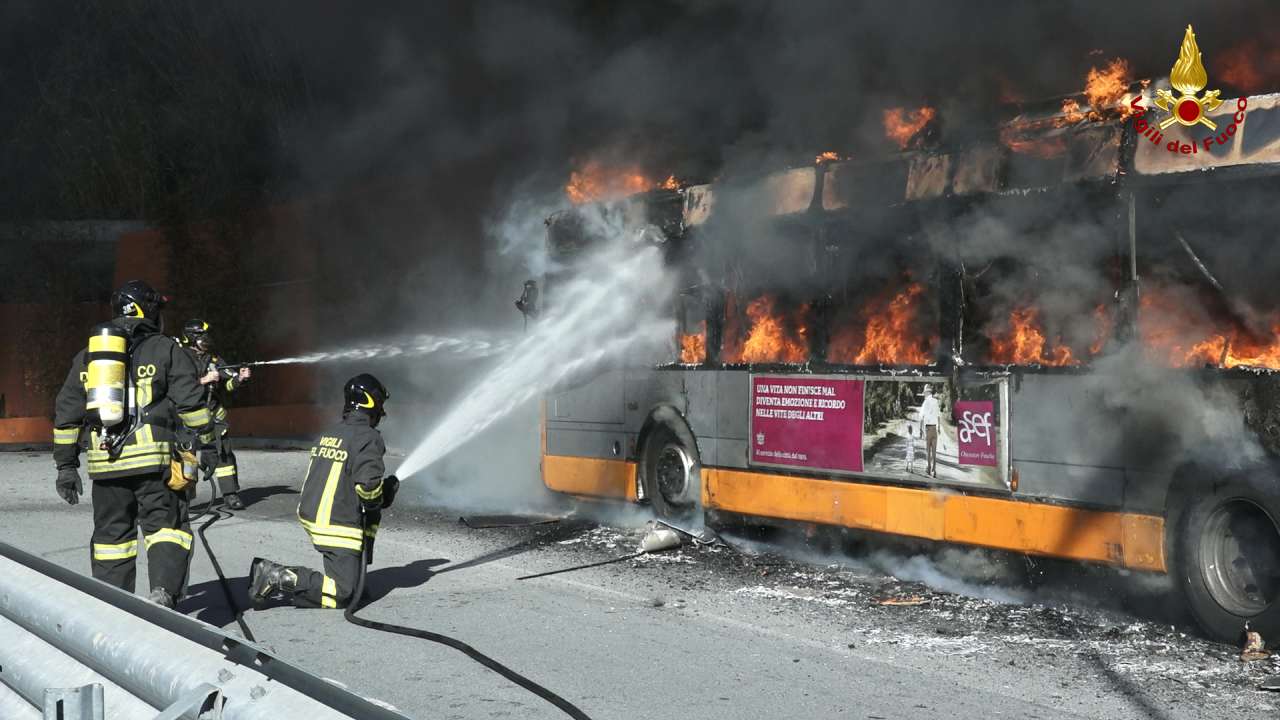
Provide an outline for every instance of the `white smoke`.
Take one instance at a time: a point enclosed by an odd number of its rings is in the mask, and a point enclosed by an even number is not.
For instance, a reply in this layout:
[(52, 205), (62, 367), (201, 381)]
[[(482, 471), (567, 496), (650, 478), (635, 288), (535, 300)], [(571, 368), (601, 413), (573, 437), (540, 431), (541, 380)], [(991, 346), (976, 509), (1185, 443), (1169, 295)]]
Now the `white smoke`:
[(656, 348), (670, 348), (676, 327), (666, 308), (673, 288), (658, 248), (629, 241), (618, 219), (601, 210), (584, 211), (585, 237), (603, 239), (601, 247), (574, 264), (573, 270), (550, 289), (551, 305), (529, 328), (527, 335), (513, 345), (494, 368), (477, 379), (408, 456), (397, 472), (407, 478), (435, 463), (497, 421), (562, 383), (590, 376), (592, 372)]

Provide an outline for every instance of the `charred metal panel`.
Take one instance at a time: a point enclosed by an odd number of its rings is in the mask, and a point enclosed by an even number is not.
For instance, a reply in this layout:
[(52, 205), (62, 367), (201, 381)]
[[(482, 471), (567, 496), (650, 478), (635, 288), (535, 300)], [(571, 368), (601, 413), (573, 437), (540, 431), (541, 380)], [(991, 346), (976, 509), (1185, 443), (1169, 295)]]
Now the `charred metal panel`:
[[(1237, 124), (1234, 135), (1227, 134), (1238, 108), (1236, 99), (1226, 99), (1217, 110), (1205, 115), (1218, 126), (1213, 130), (1199, 125), (1188, 128), (1175, 124), (1161, 132), (1159, 143), (1140, 135), (1135, 140), (1134, 170), (1141, 175), (1156, 175), (1238, 165), (1255, 165), (1280, 163), (1280, 94), (1247, 97), (1247, 108), (1243, 123)], [(1157, 109), (1148, 111), (1147, 118), (1159, 121), (1165, 114)], [(1155, 107), (1147, 96), (1142, 104), (1148, 108)], [(1213, 139), (1206, 149), (1205, 138)], [(1171, 142), (1177, 151), (1170, 151)], [(1188, 152), (1181, 152), (1185, 145)]]
[(910, 159), (905, 196), (907, 200), (918, 200), (941, 196), (947, 191), (950, 179), (951, 157), (947, 155), (935, 155), (917, 154)]
[(899, 157), (887, 161), (871, 164), (856, 164), (851, 162), (826, 164), (821, 201), (822, 209), (830, 211), (886, 206), (900, 203), (906, 198), (908, 175), (908, 166), (905, 158)]
[(656, 228), (666, 238), (674, 238), (683, 234), (684, 226), (684, 199), (679, 192), (671, 190), (658, 190), (630, 197), (620, 202), (625, 225), (629, 229), (642, 231)]
[(953, 192), (957, 195), (965, 195), (979, 193), (994, 192), (1001, 189), (1006, 151), (998, 146), (973, 147), (958, 156), (952, 184)]
[(1119, 171), (1120, 149), (1122, 132), (1120, 125), (1102, 125), (1081, 130), (1073, 135), (1068, 145), (1068, 153), (1064, 180), (1069, 182), (1081, 180), (1115, 177)]
[(1018, 495), (1084, 503), (1104, 507), (1122, 507), (1125, 487), (1123, 418), (1108, 405), (1100, 390), (1090, 385), (1086, 376), (1026, 374), (1012, 382), (1011, 439), (1013, 464), (1019, 475)]
[(684, 191), (683, 220), (685, 227), (695, 227), (706, 223), (714, 209), (715, 201), (715, 192), (710, 184), (687, 187)]
[(1010, 152), (1006, 172), (1006, 189), (1026, 189), (1060, 185), (1065, 174), (1066, 160), (1065, 148), (1050, 155), (1039, 155), (1032, 152)]
[(769, 216), (789, 215), (808, 211), (813, 201), (816, 187), (816, 169), (812, 167), (794, 169), (772, 174), (766, 177), (751, 191), (753, 204), (762, 214)]

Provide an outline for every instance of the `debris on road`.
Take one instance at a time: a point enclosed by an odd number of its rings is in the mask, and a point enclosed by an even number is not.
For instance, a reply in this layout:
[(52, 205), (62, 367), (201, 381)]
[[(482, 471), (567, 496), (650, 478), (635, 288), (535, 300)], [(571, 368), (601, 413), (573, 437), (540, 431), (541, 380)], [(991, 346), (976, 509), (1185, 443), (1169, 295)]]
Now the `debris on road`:
[(1240, 660), (1246, 662), (1265, 659), (1270, 657), (1270, 653), (1265, 649), (1265, 643), (1260, 633), (1253, 631), (1246, 631), (1245, 636), (1245, 642), (1240, 655)]

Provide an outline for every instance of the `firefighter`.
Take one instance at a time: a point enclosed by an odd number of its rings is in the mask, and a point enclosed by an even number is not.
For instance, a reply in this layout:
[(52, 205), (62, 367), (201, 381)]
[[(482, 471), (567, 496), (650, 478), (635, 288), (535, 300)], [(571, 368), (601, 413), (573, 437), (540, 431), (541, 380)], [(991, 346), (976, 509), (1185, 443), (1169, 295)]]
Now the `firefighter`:
[(385, 445), (377, 427), (384, 415), (388, 392), (373, 375), (363, 374), (351, 378), (345, 385), (343, 419), (321, 436), (310, 451), (309, 469), (302, 488), (297, 514), (315, 549), (323, 555), (323, 572), (303, 567), (289, 567), (256, 557), (250, 568), (249, 598), (255, 608), (261, 608), (273, 597), (284, 596), (297, 608), (342, 608), (358, 599), (352, 597), (363, 565), (370, 556), (383, 509), (391, 506), (400, 483), (394, 475), (383, 477)]
[(184, 325), (179, 342), (191, 356), (201, 374), (200, 381), (206, 393), (206, 404), (212, 416), (215, 426), (213, 447), (200, 455), (201, 468), (210, 468), (217, 479), (226, 507), (233, 510), (239, 510), (245, 507), (239, 496), (238, 466), (228, 433), (226, 398), (251, 377), (251, 370), (245, 366), (235, 370), (226, 368), (224, 360), (216, 354), (208, 323), (200, 319), (190, 319)]
[(93, 577), (133, 593), (139, 525), (148, 561), (151, 601), (172, 608), (185, 583), (192, 540), (185, 494), (168, 487), (176, 428), (184, 428), (193, 442), (212, 442), (212, 422), (193, 361), (174, 340), (162, 334), (161, 308), (167, 299), (142, 281), (130, 281), (111, 295), (114, 320), (95, 329), (87, 348), (76, 355), (55, 403), (54, 456), (57, 469), (56, 491), (68, 504), (77, 504), (83, 488), (79, 472), (80, 436), (83, 427), (89, 426), (88, 471), (92, 483), (93, 529), (91, 540), (91, 564)]

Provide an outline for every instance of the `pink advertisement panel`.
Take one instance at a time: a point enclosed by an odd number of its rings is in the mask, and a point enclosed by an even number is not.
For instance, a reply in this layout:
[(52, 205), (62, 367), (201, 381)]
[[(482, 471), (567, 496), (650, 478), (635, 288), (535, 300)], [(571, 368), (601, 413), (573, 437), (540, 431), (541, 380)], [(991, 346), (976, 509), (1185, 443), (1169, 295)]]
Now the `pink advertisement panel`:
[(994, 403), (990, 401), (956, 401), (956, 417), (958, 445), (958, 460), (961, 465), (986, 466), (997, 466), (996, 435), (996, 426), (994, 414)]
[(751, 459), (754, 464), (853, 472), (863, 472), (863, 398), (864, 384), (863, 380), (790, 376), (753, 376), (751, 391)]

